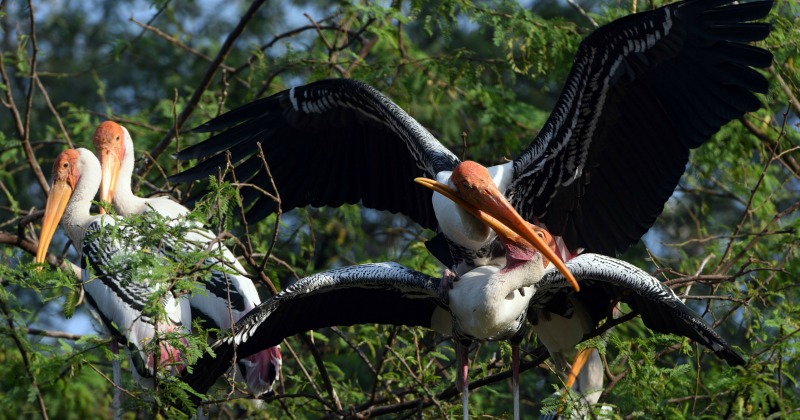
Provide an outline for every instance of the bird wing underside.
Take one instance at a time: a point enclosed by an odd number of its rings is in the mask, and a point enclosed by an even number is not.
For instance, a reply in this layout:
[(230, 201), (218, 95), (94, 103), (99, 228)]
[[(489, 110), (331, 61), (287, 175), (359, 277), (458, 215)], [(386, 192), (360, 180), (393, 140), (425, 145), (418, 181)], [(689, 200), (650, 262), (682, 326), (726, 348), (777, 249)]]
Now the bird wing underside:
[(395, 263), (380, 263), (344, 267), (317, 274), (300, 280), (279, 294), (263, 303), (236, 324), (236, 333), (220, 339), (213, 347), (216, 357), (205, 355), (195, 366), (203, 366), (202, 370), (187, 377), (186, 381), (197, 391), (204, 393), (229, 366), (234, 354), (240, 359), (278, 344), (285, 338), (303, 332), (326, 327), (373, 323), (397, 325), (430, 327), (432, 314), (438, 305), (438, 289), (440, 280), (412, 270)]
[[(731, 365), (743, 365), (745, 361), (701, 316), (682, 302), (671, 289), (644, 271), (626, 262), (609, 257), (596, 254), (583, 254), (567, 262), (567, 266), (579, 281), (583, 289), (574, 295), (583, 302), (595, 325), (601, 320), (610, 315), (614, 303), (622, 301), (641, 314), (645, 326), (657, 332), (681, 335), (703, 344)], [(553, 301), (564, 302), (568, 301), (563, 294), (574, 293), (561, 273), (556, 270), (550, 270), (537, 285), (537, 291), (531, 301), (531, 306), (563, 315), (563, 310), (549, 308), (548, 304)]]
[[(249, 183), (274, 194), (270, 177), (279, 191), (282, 211), (309, 205), (319, 207), (362, 202), (366, 207), (403, 213), (427, 228), (435, 229), (437, 225), (431, 202), (432, 191), (415, 183), (414, 177), (434, 177), (438, 171), (454, 169), (459, 160), (423, 127), (384, 95), (368, 85), (354, 80), (336, 79), (321, 81), (287, 90), (243, 106), (214, 119), (196, 129), (201, 132), (222, 131), (203, 142), (179, 152), (176, 157), (183, 160), (205, 158), (193, 168), (172, 177), (173, 181), (186, 182), (217, 174), (227, 163), (229, 151), (238, 182)], [(276, 203), (256, 188), (244, 188), (242, 192), (249, 221), (256, 221), (276, 211)], [(259, 143), (264, 155), (264, 160), (259, 154)]]
[(507, 193), (517, 210), (529, 220), (541, 220), (553, 234), (562, 236), (570, 249), (617, 256), (639, 239), (656, 220), (685, 170), (690, 150), (704, 143), (726, 123), (760, 107), (761, 103), (753, 92), (767, 93), (768, 81), (752, 68), (767, 68), (772, 62), (771, 53), (746, 43), (763, 40), (769, 33), (769, 24), (748, 22), (765, 17), (773, 4), (771, 0), (731, 5), (729, 0), (679, 2), (652, 11), (626, 16), (598, 29), (582, 42), (561, 95), (548, 121), (529, 147), (514, 162), (515, 178)]

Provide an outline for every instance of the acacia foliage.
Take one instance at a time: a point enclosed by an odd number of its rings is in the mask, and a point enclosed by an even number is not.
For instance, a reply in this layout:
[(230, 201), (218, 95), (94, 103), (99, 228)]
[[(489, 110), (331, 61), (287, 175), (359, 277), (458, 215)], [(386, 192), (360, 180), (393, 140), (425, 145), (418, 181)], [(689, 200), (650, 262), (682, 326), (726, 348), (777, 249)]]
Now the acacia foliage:
[[(0, 4), (0, 99), (0, 379), (0, 412), (61, 418), (111, 415), (111, 393), (108, 340), (91, 330), (74, 276), (75, 255), (62, 235), (53, 242), (48, 271), (36, 272), (32, 265), (52, 161), (64, 147), (89, 147), (94, 128), (105, 118), (127, 125), (138, 147), (136, 188), (143, 194), (166, 192), (181, 200), (199, 193), (196, 186), (171, 186), (165, 178), (183, 168), (169, 154), (203, 138), (183, 131), (235, 106), (294, 85), (329, 77), (350, 77), (368, 82), (392, 98), (460, 156), (492, 165), (517, 154), (543, 124), (560, 90), (578, 43), (592, 28), (636, 10), (660, 6), (664, 2), (587, 1), (577, 8), (546, 0), (526, 7), (513, 2), (420, 1), (385, 3), (300, 1), (287, 4), (276, 2), (174, 2), (100, 1), (93, 4), (2, 0)], [(650, 333), (636, 318), (591, 343), (601, 348), (607, 372), (603, 398), (621, 416), (681, 416), (692, 417), (796, 415), (800, 313), (797, 288), (799, 138), (798, 6), (793, 1), (779, 0), (769, 18), (775, 30), (761, 45), (776, 55), (774, 65), (765, 73), (771, 86), (764, 108), (724, 127), (709, 143), (693, 153), (686, 175), (647, 239), (622, 256), (667, 282), (750, 359), (746, 368), (730, 368), (703, 349), (678, 338)], [(265, 417), (376, 414), (450, 416), (461, 412), (453, 382), (453, 352), (450, 340), (421, 329), (362, 325), (311, 332), (285, 341), (283, 377), (277, 393), (261, 404), (219, 385), (206, 410)], [(348, 206), (335, 209), (300, 209), (247, 227), (238, 220), (235, 188), (224, 184), (198, 211), (197, 216), (228, 235), (226, 241), (244, 261), (265, 299), (298, 277), (345, 264), (392, 260), (431, 274), (440, 270), (419, 241), (432, 235), (404, 218)], [(482, 386), (470, 397), (472, 414), (509, 416), (508, 346), (501, 343), (474, 346), (471, 373)], [(534, 365), (535, 336), (522, 341), (528, 369), (522, 376), (523, 412), (529, 416), (562, 403), (548, 396), (561, 385), (551, 369)], [(171, 415), (182, 387), (165, 387), (155, 391), (135, 390), (127, 396), (127, 410)], [(64, 331), (74, 310), (78, 331)]]

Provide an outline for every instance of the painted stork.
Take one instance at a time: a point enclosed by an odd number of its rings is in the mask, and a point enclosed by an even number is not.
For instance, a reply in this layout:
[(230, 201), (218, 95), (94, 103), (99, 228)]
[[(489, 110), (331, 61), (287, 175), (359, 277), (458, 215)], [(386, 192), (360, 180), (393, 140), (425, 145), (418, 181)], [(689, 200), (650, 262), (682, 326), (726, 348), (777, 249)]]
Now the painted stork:
[[(656, 331), (664, 333), (677, 333), (703, 343), (732, 366), (745, 364), (745, 360), (715, 333), (711, 336), (702, 337), (697, 334), (698, 330), (684, 324), (700, 317), (683, 305), (688, 312), (681, 310), (666, 314), (661, 307), (654, 310), (647, 302), (648, 298), (641, 299), (626, 297), (631, 291), (652, 296), (668, 294), (658, 299), (679, 300), (672, 290), (661, 284), (652, 284), (652, 277), (631, 265), (615, 259), (597, 254), (585, 254), (584, 258), (570, 257), (568, 261), (575, 261), (571, 267), (588, 272), (583, 278), (584, 289), (582, 293), (577, 293), (580, 289), (570, 273), (572, 268), (562, 267), (557, 243), (547, 231), (540, 228), (538, 233), (546, 238), (555, 255), (549, 256), (561, 272), (565, 274), (564, 281), (569, 287), (564, 288), (562, 284), (555, 285), (547, 281), (536, 283), (535, 293), (524, 310), (538, 338), (561, 368), (565, 367), (562, 353), (569, 350), (592, 333), (603, 319), (612, 315), (614, 308), (619, 301), (629, 301), (629, 305), (641, 315), (646, 326)], [(449, 185), (428, 178), (416, 178), (417, 182), (435, 191), (485, 222), (492, 221), (507, 225), (519, 226), (527, 223), (513, 208), (496, 186), (489, 171), (481, 165), (471, 161), (465, 161), (457, 166), (450, 178)], [(515, 344), (513, 348), (515, 418), (518, 418), (518, 386), (517, 379), (518, 349)], [(513, 254), (515, 248), (505, 242), (507, 270), (515, 265)], [(610, 270), (599, 283), (591, 277), (596, 273), (606, 269)], [(609, 287), (605, 282), (627, 270), (632, 273), (613, 280), (613, 287)], [(580, 354), (574, 364), (585, 363)], [(684, 318), (684, 323), (675, 324), (676, 318)], [(569, 377), (567, 385), (572, 386), (575, 378)], [(506, 303), (504, 310), (510, 310), (513, 306)], [(715, 344), (719, 339), (724, 345)], [(490, 224), (496, 233), (500, 231)], [(524, 295), (531, 291), (519, 291)]]
[[(36, 262), (44, 263), (48, 248), (59, 222), (76, 248), (81, 264), (83, 285), (87, 300), (113, 338), (128, 346), (133, 376), (139, 383), (150, 385), (158, 367), (176, 373), (184, 369), (181, 351), (166, 340), (165, 335), (173, 333), (188, 333), (191, 321), (188, 302), (184, 299), (177, 299), (161, 285), (149, 283), (150, 268), (130, 261), (147, 252), (139, 246), (141, 237), (124, 220), (106, 215), (94, 216), (90, 214), (91, 201), (100, 187), (101, 169), (98, 159), (87, 149), (67, 149), (57, 157), (53, 168), (51, 188), (46, 205)], [(115, 380), (119, 380), (119, 370), (115, 369)], [(152, 303), (157, 298), (157, 309)]]
[[(184, 218), (190, 210), (168, 197), (141, 198), (132, 193), (131, 182), (134, 166), (134, 147), (132, 138), (126, 128), (112, 121), (105, 121), (97, 129), (94, 136), (94, 146), (98, 153), (103, 173), (101, 188), (101, 201), (112, 203), (116, 212), (123, 216), (154, 212), (168, 219), (173, 223), (191, 223), (191, 229), (185, 229), (186, 235), (178, 241), (185, 251), (198, 251), (207, 250), (215, 254), (206, 260), (206, 268), (211, 268), (211, 275), (203, 278), (200, 284), (202, 290), (191, 294), (189, 300), (193, 316), (202, 318), (208, 322), (207, 326), (222, 330), (229, 330), (232, 325), (261, 302), (260, 298), (252, 281), (244, 275), (245, 270), (227, 247), (219, 242), (216, 236), (198, 224)], [(281, 362), (280, 346), (278, 345), (241, 359), (237, 365), (250, 391), (257, 396), (270, 391), (279, 377)]]
[[(618, 19), (594, 31), (582, 42), (561, 95), (543, 129), (514, 161), (489, 168), (496, 184), (525, 219), (546, 227), (552, 234), (563, 238), (565, 256), (581, 250), (615, 256), (640, 239), (659, 215), (685, 169), (690, 150), (701, 145), (724, 124), (762, 106), (754, 92), (767, 93), (768, 81), (753, 68), (769, 67), (773, 55), (748, 43), (765, 39), (771, 25), (752, 21), (765, 17), (774, 3), (770, 0), (734, 4), (732, 0), (688, 0)], [(219, 132), (206, 141), (177, 152), (177, 159), (206, 159), (194, 167), (171, 178), (183, 183), (214, 175), (231, 160), (238, 180), (271, 191), (270, 175), (280, 193), (283, 212), (301, 206), (332, 206), (360, 202), (367, 207), (405, 214), (426, 228), (442, 230), (451, 245), (452, 260), (445, 263), (459, 274), (492, 260), (494, 234), (452, 203), (408, 180), (425, 176), (446, 183), (460, 160), (402, 109), (374, 88), (354, 80), (334, 79), (293, 88), (239, 107), (198, 127), (195, 132)], [(250, 220), (257, 221), (275, 210), (275, 203), (254, 188), (242, 189)], [(262, 150), (270, 171), (264, 168), (258, 150)]]
[[(237, 323), (236, 334), (219, 340), (212, 346), (216, 356), (206, 355), (197, 362), (195, 372), (186, 376), (186, 381), (198, 392), (205, 393), (229, 367), (234, 354), (243, 357), (279, 343), (285, 338), (306, 331), (325, 327), (372, 323), (428, 327), (444, 334), (454, 333), (453, 329), (462, 326), (456, 318), (454, 293), (460, 288), (495, 283), (523, 268), (519, 266), (511, 270), (500, 270), (490, 266), (479, 267), (460, 277), (446, 295), (441, 293), (447, 280), (430, 276), (394, 263), (378, 263), (343, 267), (316, 274), (300, 280), (274, 297), (267, 300)], [(741, 356), (697, 314), (683, 304), (667, 286), (635, 267), (621, 261), (595, 254), (583, 254), (565, 264), (582, 284), (593, 283), (607, 288), (624, 289), (631, 292), (625, 302), (649, 307), (649, 313), (672, 319), (670, 332), (687, 336), (702, 343), (731, 364), (742, 363)], [(551, 290), (572, 290), (564, 275), (559, 271), (550, 269), (533, 287), (537, 294), (526, 296), (532, 300), (540, 299), (539, 286)], [(514, 289), (512, 297), (519, 300), (522, 296)], [(534, 260), (521, 263), (530, 266)], [(403, 308), (403, 310), (387, 310), (387, 308)]]
[[(484, 193), (481, 187), (492, 181), (478, 171), (455, 174), (460, 185), (468, 187), (458, 191), (443, 189), (443, 193), (497, 233), (505, 249), (506, 263), (505, 267), (480, 266), (460, 276), (435, 278), (394, 263), (367, 264), (341, 268), (317, 274), (301, 280), (261, 305), (239, 322), (236, 333), (213, 344), (217, 362), (209, 355), (197, 362), (202, 367), (185, 379), (196, 391), (204, 393), (227, 368), (234, 354), (245, 357), (297, 333), (322, 327), (371, 323), (429, 327), (443, 334), (452, 334), (458, 340), (496, 340), (513, 338), (524, 326), (526, 309), (535, 302), (544, 306), (564, 300), (563, 294), (575, 294), (573, 283), (577, 279), (592, 290), (611, 289), (634, 309), (639, 310), (646, 325), (658, 331), (680, 334), (702, 343), (731, 364), (744, 364), (742, 357), (697, 314), (687, 307), (667, 286), (630, 264), (597, 254), (583, 254), (565, 263), (548, 264), (558, 260), (553, 239), (546, 230), (526, 222), (514, 210), (508, 211), (502, 195)], [(467, 403), (466, 355), (459, 350), (464, 403), (464, 417), (468, 415)], [(515, 417), (519, 418), (517, 375), (518, 360), (514, 358)], [(430, 180), (417, 180), (429, 187), (441, 186)], [(386, 308), (404, 308), (398, 312)]]
[[(753, 68), (766, 68), (773, 62), (771, 53), (748, 44), (765, 39), (770, 31), (769, 23), (752, 22), (766, 17), (774, 2), (770, 0), (736, 3), (732, 0), (688, 0), (621, 18), (594, 31), (581, 44), (563, 90), (548, 121), (526, 149), (511, 162), (488, 168), (496, 187), (525, 219), (541, 226), (556, 236), (557, 253), (567, 260), (581, 252), (618, 255), (635, 242), (651, 227), (684, 171), (691, 149), (699, 147), (726, 123), (762, 106), (755, 93), (767, 93), (768, 81)], [(231, 160), (238, 180), (270, 191), (273, 182), (280, 193), (283, 212), (300, 206), (332, 206), (360, 202), (366, 207), (402, 213), (428, 228), (443, 232), (451, 254), (435, 255), (460, 276), (482, 265), (503, 266), (506, 255), (495, 234), (470, 214), (448, 200), (408, 181), (415, 177), (434, 178), (448, 187), (458, 188), (451, 176), (460, 160), (395, 103), (370, 86), (354, 80), (323, 80), (252, 102), (201, 125), (196, 132), (219, 132), (206, 141), (177, 153), (179, 159), (206, 159), (171, 179), (183, 183), (215, 174)], [(555, 354), (576, 344), (590, 327), (609, 315), (613, 303), (624, 298), (599, 286), (589, 301), (586, 294), (558, 293), (565, 300), (538, 307), (535, 299), (529, 312), (539, 336)], [(255, 188), (242, 191), (251, 223), (275, 211), (275, 203)], [(665, 330), (682, 321), (651, 318), (651, 328)], [(725, 359), (734, 364), (744, 362), (739, 356)], [(263, 167), (260, 151), (270, 168)]]
[[(755, 21), (768, 15), (773, 0), (735, 3), (731, 0), (687, 0), (619, 19), (594, 31), (581, 44), (563, 90), (548, 121), (526, 149), (511, 162), (488, 168), (496, 186), (524, 218), (556, 235), (557, 251), (565, 260), (583, 251), (616, 256), (635, 242), (651, 227), (684, 171), (691, 149), (700, 146), (726, 123), (762, 106), (755, 93), (767, 93), (768, 81), (753, 68), (769, 67), (773, 55), (749, 43), (765, 39), (771, 25)], [(403, 213), (424, 226), (442, 231), (451, 251), (434, 255), (459, 275), (485, 264), (503, 266), (504, 254), (492, 231), (445, 197), (409, 182), (412, 177), (428, 177), (454, 188), (451, 176), (460, 160), (391, 100), (368, 85), (354, 80), (324, 80), (284, 91), (235, 109), (196, 128), (198, 132), (223, 131), (176, 154), (179, 159), (206, 158), (194, 167), (171, 178), (184, 183), (215, 174), (231, 160), (239, 183), (259, 186), (241, 190), (251, 222), (275, 211), (274, 201), (260, 193), (274, 183), (280, 193), (283, 212), (305, 205), (330, 206), (361, 202), (363, 206)], [(599, 293), (588, 307), (576, 296), (553, 313), (544, 308), (530, 312), (540, 337), (557, 353), (573, 346), (594, 322), (606, 316), (617, 297)], [(573, 317), (584, 308), (591, 313)], [(261, 150), (270, 170), (262, 165)]]

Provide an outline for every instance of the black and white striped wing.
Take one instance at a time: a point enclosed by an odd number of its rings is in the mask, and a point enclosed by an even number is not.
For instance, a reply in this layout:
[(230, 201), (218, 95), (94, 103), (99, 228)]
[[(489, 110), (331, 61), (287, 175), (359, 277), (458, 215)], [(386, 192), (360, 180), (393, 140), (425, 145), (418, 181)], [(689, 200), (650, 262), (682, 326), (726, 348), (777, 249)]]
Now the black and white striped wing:
[(430, 327), (434, 310), (439, 306), (439, 278), (435, 278), (394, 263), (378, 263), (344, 267), (316, 274), (300, 280), (277, 295), (265, 301), (235, 325), (235, 334), (219, 340), (213, 346), (216, 357), (206, 355), (197, 362), (193, 373), (187, 376), (186, 380), (196, 391), (205, 393), (221, 374), (226, 372), (231, 365), (234, 356), (242, 358), (279, 344), (284, 338), (309, 330), (333, 326), (345, 326), (367, 323)]
[[(151, 251), (137, 247), (137, 233), (122, 223), (117, 223), (112, 216), (103, 216), (88, 224), (82, 245), (81, 267), (86, 299), (101, 319), (104, 325), (115, 338), (128, 346), (134, 365), (141, 376), (148, 377), (153, 373), (146, 370), (140, 352), (144, 343), (148, 342), (159, 332), (164, 333), (176, 326), (187, 331), (191, 322), (187, 302), (177, 300), (172, 293), (161, 286), (148, 281), (148, 276), (152, 271), (142, 255)], [(148, 303), (155, 298), (166, 313), (166, 318), (158, 322), (153, 308), (148, 308)], [(162, 257), (157, 250), (150, 263)]]
[[(227, 151), (236, 167), (236, 176), (239, 182), (251, 183), (273, 193), (269, 176), (258, 153), (260, 143), (273, 180), (280, 194), (283, 211), (310, 205), (318, 207), (362, 202), (365, 207), (405, 214), (427, 228), (435, 229), (437, 225), (431, 202), (432, 191), (415, 183), (414, 177), (433, 177), (440, 171), (453, 169), (460, 161), (422, 126), (388, 98), (367, 84), (346, 78), (321, 81), (290, 89), (235, 109), (200, 126), (194, 131), (205, 132), (225, 130), (203, 142), (179, 152), (177, 158), (183, 160), (206, 158), (196, 166), (172, 177), (173, 181), (186, 182), (217, 174), (219, 168), (226, 168)], [(275, 204), (255, 188), (243, 189), (249, 220), (256, 221), (275, 211)]]
[[(252, 280), (244, 276), (245, 270), (225, 244), (218, 240), (216, 236), (196, 221), (182, 217), (169, 219), (168, 223), (175, 233), (172, 237), (164, 238), (166, 255), (171, 259), (177, 260), (176, 249), (182, 253), (209, 253), (202, 267), (200, 285), (203, 290), (189, 296), (193, 317), (199, 317), (205, 320), (207, 328), (230, 329), (232, 315), (234, 323), (261, 302)], [(148, 215), (154, 217), (161, 217), (158, 213)]]
[(689, 151), (705, 142), (726, 123), (760, 107), (761, 103), (754, 93), (767, 93), (768, 81), (752, 68), (767, 68), (772, 62), (772, 54), (747, 43), (764, 40), (770, 32), (770, 24), (750, 22), (766, 16), (773, 4), (771, 0), (732, 4), (733, 0), (689, 0), (619, 19), (596, 30), (582, 42), (562, 93), (547, 123), (529, 146), (514, 162), (515, 179), (507, 191), (510, 200), (525, 218), (544, 222), (550, 232), (563, 237), (569, 249), (617, 255), (637, 241), (652, 225), (676, 186), (688, 161)]
[[(640, 313), (645, 326), (657, 332), (680, 335), (691, 339), (704, 345), (731, 365), (744, 365), (745, 361), (702, 317), (683, 303), (671, 289), (644, 271), (626, 262), (598, 254), (583, 254), (565, 263), (581, 285), (581, 290), (576, 295), (587, 308), (595, 323), (599, 322), (610, 310), (615, 300), (621, 300)], [(558, 270), (549, 270), (537, 285), (537, 289), (530, 302), (534, 308), (547, 310), (549, 302), (567, 302), (566, 295), (574, 292), (570, 285)]]

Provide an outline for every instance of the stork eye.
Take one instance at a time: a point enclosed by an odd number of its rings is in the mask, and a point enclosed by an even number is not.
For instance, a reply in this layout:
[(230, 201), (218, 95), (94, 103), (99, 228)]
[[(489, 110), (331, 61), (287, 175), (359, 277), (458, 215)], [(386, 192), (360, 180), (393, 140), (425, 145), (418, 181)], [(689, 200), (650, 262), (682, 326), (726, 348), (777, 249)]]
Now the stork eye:
[(117, 135), (115, 139), (115, 140), (119, 141), (120, 140), (120, 136)]
[(537, 231), (537, 235), (542, 239), (546, 239), (546, 235), (541, 231)]
[(64, 168), (68, 168), (69, 167), (69, 163), (68, 162), (64, 162), (63, 165)]

